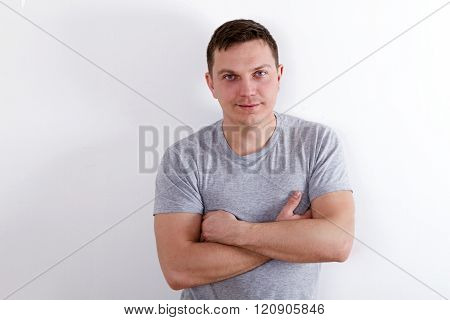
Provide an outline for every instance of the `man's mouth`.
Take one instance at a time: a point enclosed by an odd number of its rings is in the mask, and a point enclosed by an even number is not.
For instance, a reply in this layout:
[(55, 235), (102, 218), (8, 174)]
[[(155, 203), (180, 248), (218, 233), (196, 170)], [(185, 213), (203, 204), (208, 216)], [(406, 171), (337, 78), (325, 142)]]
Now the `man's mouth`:
[(239, 107), (248, 108), (250, 108), (255, 107), (259, 105), (259, 103), (257, 104), (238, 104)]

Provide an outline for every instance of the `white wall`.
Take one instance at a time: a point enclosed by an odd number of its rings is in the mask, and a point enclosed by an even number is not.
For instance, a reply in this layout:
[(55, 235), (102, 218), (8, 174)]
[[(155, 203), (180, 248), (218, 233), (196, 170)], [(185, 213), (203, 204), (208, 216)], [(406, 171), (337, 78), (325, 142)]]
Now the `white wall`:
[[(86, 1), (4, 1), (0, 6), (0, 297), (12, 299), (177, 299), (180, 293), (170, 290), (163, 279), (157, 259), (153, 230), (153, 202), (155, 173), (139, 173), (139, 126), (156, 126), (162, 134), (165, 125), (172, 134), (180, 122), (157, 108), (156, 104), (196, 130), (221, 118), (221, 108), (210, 94), (203, 78), (206, 67), (206, 46), (214, 29), (227, 20), (249, 17), (265, 25), (277, 40), (285, 71), (276, 110), (283, 112), (441, 6), (445, 1), (245, 1)], [(449, 45), (450, 9), (449, 5), (375, 53), (291, 110), (289, 114), (333, 126), (343, 140), (357, 208), (356, 239), (351, 257), (345, 264), (324, 264), (319, 299), (436, 299), (450, 296), (450, 269), (448, 193), (450, 189), (449, 160), (450, 80)], [(91, 63), (96, 64), (145, 96), (151, 103)], [(42, 30), (38, 26), (90, 60), (86, 60)], [(102, 234), (108, 228), (127, 216), (128, 218)]]

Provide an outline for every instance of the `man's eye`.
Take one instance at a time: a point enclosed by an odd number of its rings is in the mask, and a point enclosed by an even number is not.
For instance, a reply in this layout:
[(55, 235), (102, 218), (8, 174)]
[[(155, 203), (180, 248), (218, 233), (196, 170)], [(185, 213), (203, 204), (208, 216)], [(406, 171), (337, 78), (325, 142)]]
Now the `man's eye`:
[(223, 78), (227, 80), (233, 80), (234, 79), (234, 75), (229, 74), (225, 74)]
[(268, 74), (266, 71), (258, 71), (254, 74), (257, 74), (258, 77), (262, 77)]

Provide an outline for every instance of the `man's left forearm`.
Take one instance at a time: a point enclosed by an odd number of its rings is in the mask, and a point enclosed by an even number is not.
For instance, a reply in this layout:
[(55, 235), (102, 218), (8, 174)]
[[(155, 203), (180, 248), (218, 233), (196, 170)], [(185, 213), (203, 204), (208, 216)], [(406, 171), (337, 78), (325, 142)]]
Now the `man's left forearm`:
[(351, 249), (353, 237), (353, 227), (351, 224), (338, 221), (333, 221), (326, 219), (304, 219), (306, 220), (285, 221), (261, 223), (252, 223), (244, 221), (239, 221), (239, 233), (231, 245), (242, 247), (274, 259), (292, 262), (310, 263), (317, 262), (341, 262), (346, 260)]

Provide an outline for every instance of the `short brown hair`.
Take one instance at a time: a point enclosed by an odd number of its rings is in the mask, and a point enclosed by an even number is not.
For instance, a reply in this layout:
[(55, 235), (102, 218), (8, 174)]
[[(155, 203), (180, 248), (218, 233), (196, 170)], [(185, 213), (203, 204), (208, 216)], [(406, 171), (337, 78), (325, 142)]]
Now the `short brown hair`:
[(276, 68), (279, 64), (278, 55), (278, 48), (276, 42), (267, 29), (262, 25), (252, 20), (240, 19), (239, 19), (226, 22), (216, 29), (212, 36), (207, 48), (207, 57), (208, 71), (212, 76), (212, 72), (214, 61), (214, 53), (216, 49), (221, 50), (225, 50), (237, 43), (241, 43), (257, 39), (263, 40), (270, 48), (275, 61)]

